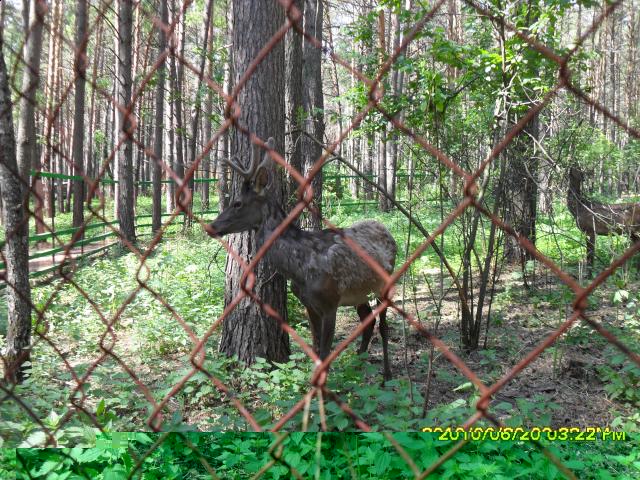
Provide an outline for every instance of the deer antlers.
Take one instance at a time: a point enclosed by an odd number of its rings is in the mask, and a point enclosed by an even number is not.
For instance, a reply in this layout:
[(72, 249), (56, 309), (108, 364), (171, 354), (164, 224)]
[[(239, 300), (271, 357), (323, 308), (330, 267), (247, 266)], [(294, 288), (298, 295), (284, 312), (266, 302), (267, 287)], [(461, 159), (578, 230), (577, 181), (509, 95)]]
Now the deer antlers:
[(265, 167), (270, 160), (269, 151), (274, 150), (275, 146), (275, 141), (273, 137), (269, 137), (266, 143), (267, 152), (263, 158), (262, 162), (258, 163), (259, 153), (260, 149), (259, 145), (254, 144), (252, 149), (251, 160), (247, 169), (244, 169), (241, 164), (237, 155), (228, 160), (226, 159), (223, 161), (227, 164), (241, 176), (246, 180), (252, 181), (256, 176), (257, 172), (259, 172), (261, 168)]

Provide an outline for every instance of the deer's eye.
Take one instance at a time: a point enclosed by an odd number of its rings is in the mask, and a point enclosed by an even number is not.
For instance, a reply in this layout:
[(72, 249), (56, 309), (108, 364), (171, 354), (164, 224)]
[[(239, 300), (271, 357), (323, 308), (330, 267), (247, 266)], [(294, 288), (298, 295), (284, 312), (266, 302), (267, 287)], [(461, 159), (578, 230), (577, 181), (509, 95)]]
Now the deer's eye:
[(241, 203), (240, 201), (235, 201), (234, 203), (233, 201), (232, 207), (235, 208), (240, 208), (242, 204)]

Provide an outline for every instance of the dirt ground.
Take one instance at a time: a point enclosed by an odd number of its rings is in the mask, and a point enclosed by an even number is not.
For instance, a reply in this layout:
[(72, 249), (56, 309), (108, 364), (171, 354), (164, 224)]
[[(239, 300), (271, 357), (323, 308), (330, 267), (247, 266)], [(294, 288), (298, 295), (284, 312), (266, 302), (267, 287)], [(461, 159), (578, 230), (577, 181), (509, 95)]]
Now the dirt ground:
[[(519, 412), (515, 399), (543, 400), (560, 406), (552, 411), (550, 427), (574, 427), (605, 426), (622, 413), (629, 416), (635, 410), (627, 404), (612, 400), (597, 372), (598, 366), (607, 363), (606, 348), (608, 341), (580, 319), (550, 348), (546, 349), (495, 394), (492, 406), (505, 401), (513, 405), (513, 413)], [(487, 347), (467, 354), (460, 346), (458, 299), (456, 294), (448, 293), (442, 305), (442, 316), (437, 335), (488, 387), (507, 374), (516, 364), (559, 327), (572, 314), (571, 299), (562, 308), (544, 300), (546, 293), (559, 288), (559, 284), (548, 278), (538, 280), (535, 289), (527, 291), (521, 282), (514, 282), (507, 273), (504, 277), (514, 292), (509, 302), (495, 301), (491, 313), (494, 324), (489, 327)], [(406, 327), (406, 340), (403, 336), (403, 316), (391, 310), (388, 316), (391, 330), (390, 353), (394, 377), (409, 377), (424, 395), (427, 381), (427, 359), (430, 354), (430, 345), (427, 339), (408, 323)], [(471, 395), (473, 391), (453, 391), (456, 387), (468, 381), (446, 357), (436, 349), (429, 394), (430, 407), (446, 404), (458, 398)], [(622, 326), (624, 315), (612, 304), (613, 290), (610, 286), (598, 288), (596, 307), (589, 310), (590, 317), (604, 326)], [(427, 313), (434, 310), (427, 291), (422, 292), (418, 288), (418, 297), (415, 303), (410, 299), (405, 303), (407, 312), (415, 316), (416, 307), (423, 325), (433, 332), (435, 315)], [(357, 316), (346, 309), (340, 312), (336, 329), (336, 342), (344, 338), (356, 324)], [(382, 368), (382, 351), (378, 325), (369, 349), (370, 360)], [(624, 287), (631, 292), (640, 290), (640, 280)], [(505, 290), (505, 279), (496, 288), (497, 299)], [(544, 299), (530, 303), (530, 295)], [(481, 348), (485, 340), (483, 319)]]

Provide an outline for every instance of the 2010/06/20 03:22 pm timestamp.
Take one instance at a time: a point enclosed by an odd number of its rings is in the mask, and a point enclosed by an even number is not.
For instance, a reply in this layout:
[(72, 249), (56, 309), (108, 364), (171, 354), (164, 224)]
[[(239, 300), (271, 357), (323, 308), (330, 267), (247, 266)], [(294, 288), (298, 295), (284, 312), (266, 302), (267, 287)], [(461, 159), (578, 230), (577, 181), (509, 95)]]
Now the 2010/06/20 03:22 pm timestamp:
[(487, 427), (478, 427), (466, 429), (459, 427), (426, 427), (421, 430), (426, 433), (439, 433), (438, 440), (445, 441), (456, 441), (460, 440), (481, 441), (487, 440), (498, 441), (536, 441), (540, 440), (557, 441), (626, 441), (626, 435), (624, 431), (614, 431), (607, 427), (587, 427), (583, 428), (575, 427), (562, 427), (555, 429), (548, 427), (534, 427), (530, 429), (519, 427), (503, 427), (499, 428)]

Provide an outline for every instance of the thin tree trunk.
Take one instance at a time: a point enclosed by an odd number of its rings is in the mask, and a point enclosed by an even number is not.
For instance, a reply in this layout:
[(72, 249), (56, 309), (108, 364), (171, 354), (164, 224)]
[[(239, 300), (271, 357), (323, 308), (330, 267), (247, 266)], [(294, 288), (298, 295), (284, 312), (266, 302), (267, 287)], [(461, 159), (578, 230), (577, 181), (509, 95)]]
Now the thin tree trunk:
[[(85, 79), (87, 63), (86, 52), (88, 39), (86, 39), (87, 21), (87, 0), (77, 0), (76, 19), (76, 37), (75, 41), (76, 55), (74, 66), (75, 75), (74, 116), (74, 122), (72, 156), (74, 175), (79, 176), (85, 174), (84, 147), (84, 138), (86, 133), (84, 129), (85, 91)], [(83, 209), (84, 205), (84, 181), (75, 179), (73, 183), (73, 214), (72, 223), (73, 227), (80, 227), (84, 221)]]
[[(123, 111), (119, 108), (116, 117), (116, 127), (114, 131), (118, 132), (117, 143), (123, 142), (117, 153), (117, 164), (118, 178), (117, 191), (118, 201), (117, 216), (121, 236), (120, 243), (124, 245), (126, 241), (135, 243), (134, 206), (132, 151), (133, 126)], [(118, 0), (118, 49), (117, 100), (122, 109), (130, 110), (134, 107), (131, 103), (132, 75), (131, 53), (132, 3), (128, 0)]]
[[(171, 97), (173, 100), (173, 110), (175, 130), (174, 129), (176, 154), (174, 172), (179, 179), (184, 179), (185, 165), (185, 161), (183, 141), (182, 91), (184, 72), (184, 67), (182, 63), (177, 66), (175, 56), (172, 56), (171, 61), (170, 84), (171, 91), (175, 93)], [(180, 36), (181, 39), (179, 48), (181, 56), (184, 51), (185, 35), (184, 16), (183, 16), (179, 23), (181, 31)], [(177, 197), (174, 201), (182, 210), (185, 206), (183, 205), (184, 193), (178, 194), (179, 190), (178, 185), (176, 185), (175, 196)], [(172, 0), (173, 10), (173, 15), (181, 15), (181, 11), (176, 7), (175, 0)]]
[[(211, 177), (211, 169), (212, 151), (210, 150), (205, 156), (203, 160), (203, 178), (204, 182), (201, 183), (201, 210), (206, 211), (209, 209), (210, 185), (208, 181)], [(213, 96), (213, 90), (207, 86), (204, 118), (203, 139), (202, 145), (206, 145), (210, 141), (212, 134), (212, 123), (213, 105), (214, 101)], [(209, 22), (209, 35), (211, 47), (209, 49), (209, 61), (207, 62), (208, 68), (207, 77), (212, 79), (214, 75), (214, 65), (212, 59), (213, 50), (214, 46), (213, 41), (213, 21)], [(215, 177), (215, 167), (217, 147), (217, 140), (213, 147), (214, 175)]]
[[(93, 64), (89, 116), (90, 121), (88, 133), (89, 144), (88, 142), (86, 175), (90, 178), (96, 176), (98, 171), (94, 148), (94, 136), (96, 129), (100, 122), (100, 112), (96, 107), (96, 88), (92, 86), (95, 85), (98, 77), (98, 71), (102, 72), (104, 64), (104, 59), (105, 55), (104, 50), (101, 46), (102, 42), (103, 22), (100, 22), (97, 27), (96, 41), (95, 45), (96, 53)], [(90, 203), (95, 194), (90, 195), (88, 190), (86, 201)], [(99, 183), (96, 188), (99, 192)]]
[[(161, 229), (162, 199), (161, 183), (162, 173), (163, 154), (164, 106), (164, 93), (165, 87), (166, 65), (166, 57), (157, 70), (157, 89), (155, 99), (155, 121), (154, 144), (154, 156), (152, 168), (152, 231), (154, 234)], [(168, 11), (167, 0), (160, 0), (161, 19), (162, 27), (158, 29), (158, 50), (159, 56), (164, 54), (167, 48), (167, 37), (164, 30), (164, 26), (168, 24)]]
[[(364, 172), (369, 179), (374, 180), (374, 171), (373, 167), (374, 163), (374, 157), (376, 150), (374, 146), (375, 144), (375, 134), (372, 131), (365, 136), (363, 136), (363, 146)], [(369, 184), (365, 183), (364, 187), (366, 200), (373, 200), (374, 196), (373, 190)]]
[[(191, 126), (187, 153), (188, 163), (189, 169), (195, 163), (198, 128), (202, 102), (202, 97), (201, 93), (203, 80), (206, 66), (206, 55), (209, 36), (210, 26), (214, 3), (213, 0), (208, 0), (207, 5), (207, 10), (204, 27), (204, 39), (202, 49), (202, 54), (200, 60), (198, 80), (195, 92), (195, 101), (192, 109), (191, 118)], [(194, 181), (195, 171), (189, 178), (188, 184), (191, 194), (191, 200), (187, 210), (191, 211), (192, 207), (194, 191)], [(192, 219), (189, 214), (186, 219), (187, 223), (190, 224)]]
[[(55, 121), (54, 128), (58, 133), (58, 144), (55, 153), (55, 169), (54, 173), (64, 174), (64, 163), (63, 158), (69, 158), (66, 143), (68, 137), (67, 133), (70, 129), (64, 123), (70, 119), (69, 113), (69, 102), (65, 102), (61, 107), (59, 104), (54, 112)], [(57, 92), (56, 93), (57, 100), (62, 98), (63, 74), (62, 64), (64, 42), (59, 41), (57, 55), (58, 57), (57, 62), (58, 66), (56, 74), (57, 79), (55, 83)], [(59, 213), (64, 213), (64, 199), (65, 195), (64, 188), (64, 183), (62, 179), (57, 180), (55, 192), (56, 197), (54, 203), (57, 207)], [(63, 29), (62, 25), (63, 15), (61, 12), (61, 23), (59, 35), (62, 35)], [(52, 214), (52, 227), (54, 227), (55, 211)]]
[[(396, 196), (398, 152), (398, 143), (399, 139), (397, 133), (392, 129), (390, 133), (389, 150), (387, 154), (387, 191), (390, 197), (395, 200)], [(400, 21), (400, 14), (397, 12), (390, 12), (393, 34), (393, 51), (397, 50), (402, 39), (402, 33)], [(395, 64), (392, 70), (391, 88), (394, 98), (398, 99), (402, 92), (402, 74)], [(392, 206), (387, 198), (388, 209)]]
[[(221, 211), (226, 208), (230, 200), (229, 195), (228, 169), (225, 162), (220, 162), (219, 169), (217, 190), (218, 188), (219, 210)], [(233, 68), (234, 60), (233, 62), (234, 49), (231, 49), (224, 67), (223, 89), (226, 95), (230, 95), (233, 87), (233, 79), (234, 75)], [(226, 44), (233, 44), (233, 31), (232, 8), (227, 8), (227, 13), (225, 17), (225, 34)], [(231, 157), (230, 134), (228, 129), (223, 134), (223, 147), (222, 157), (228, 159)], [(221, 109), (226, 108), (222, 104)]]
[(5, 262), (5, 281), (7, 285), (7, 315), (8, 325), (3, 356), (5, 379), (10, 383), (23, 382), (25, 375), (24, 364), (30, 360), (31, 326), (31, 306), (28, 258), (28, 218), (24, 207), (22, 181), (19, 173), (16, 154), (16, 145), (13, 128), (11, 96), (3, 52), (4, 43), (2, 30), (0, 30), (0, 194), (2, 198), (2, 216), (5, 232), (5, 241), (3, 254)]
[[(168, 128), (166, 140), (168, 144), (167, 149), (168, 157), (166, 163), (168, 168), (175, 172), (175, 163), (174, 159), (176, 158), (175, 148), (174, 117), (174, 100), (167, 100), (165, 105), (168, 113), (168, 118), (166, 121)], [(166, 213), (172, 213), (175, 209), (175, 199), (176, 185), (174, 179), (168, 175), (164, 176), (168, 182), (166, 185)]]
[(40, 61), (42, 45), (42, 32), (47, 8), (45, 0), (33, 0), (24, 5), (27, 10), (24, 14), (28, 17), (29, 28), (28, 33), (22, 54), (25, 64), (22, 80), (19, 108), (19, 118), (17, 136), (17, 158), (19, 173), (23, 181), (22, 187), (24, 192), (28, 192), (30, 185), (29, 181), (31, 169), (35, 168), (36, 148), (36, 135), (35, 114), (37, 102), (36, 95), (39, 86), (40, 74)]
[[(17, 137), (17, 159), (19, 172), (22, 179), (22, 191), (28, 199), (30, 184), (30, 171), (37, 168), (36, 111), (37, 100), (36, 95), (40, 81), (40, 61), (42, 46), (43, 27), (47, 8), (46, 2), (42, 0), (35, 0), (24, 3), (23, 14), (28, 26), (24, 31), (28, 33), (22, 53), (25, 65), (22, 81), (19, 108), (19, 117)], [(39, 185), (34, 184), (34, 190), (35, 195), (34, 204), (39, 207), (40, 222), (36, 222), (38, 228), (44, 231), (42, 219), (41, 196), (38, 198)]]
[[(295, 27), (287, 32), (285, 40), (286, 98), (286, 103), (288, 122), (287, 131), (291, 133), (286, 137), (286, 151), (289, 155), (289, 164), (299, 172), (303, 173), (302, 158), (302, 140), (300, 131), (303, 126), (302, 118), (303, 108), (303, 37)], [(295, 194), (300, 184), (290, 175), (288, 193), (288, 201), (292, 207), (297, 201)], [(305, 0), (296, 0), (291, 3), (299, 12), (300, 16), (297, 21), (298, 28), (302, 31), (303, 27)]]
[[(378, 135), (379, 138), (377, 160), (377, 165), (378, 185), (386, 192), (388, 187), (387, 182), (387, 133), (388, 125), (386, 121)], [(386, 54), (386, 27), (385, 12), (381, 9), (378, 16), (378, 28), (379, 50), (378, 66), (381, 67), (385, 60)], [(382, 211), (389, 211), (390, 205), (386, 196), (380, 193), (378, 197), (379, 207)]]
[[(305, 40), (303, 48), (303, 80), (305, 87), (303, 91), (303, 103), (306, 117), (305, 126), (305, 131), (322, 143), (324, 139), (324, 103), (322, 86), (321, 49)], [(304, 15), (304, 29), (307, 34), (322, 43), (323, 0), (306, 0)], [(314, 197), (313, 202), (315, 209), (311, 211), (305, 222), (306, 227), (313, 230), (319, 230), (322, 225), (322, 200), (323, 178), (322, 170), (318, 170), (312, 181)], [(304, 138), (304, 174), (308, 175), (322, 155), (322, 149), (316, 143)]]

